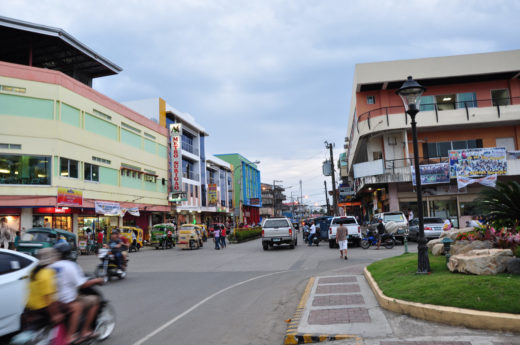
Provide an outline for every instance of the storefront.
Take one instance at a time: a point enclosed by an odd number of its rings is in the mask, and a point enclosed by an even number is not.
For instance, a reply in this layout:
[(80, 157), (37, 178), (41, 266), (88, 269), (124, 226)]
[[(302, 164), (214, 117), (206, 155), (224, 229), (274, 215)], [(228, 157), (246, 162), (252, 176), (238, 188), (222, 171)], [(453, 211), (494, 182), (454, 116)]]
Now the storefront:
[(33, 210), (33, 227), (48, 227), (61, 229), (73, 232), (73, 209), (68, 207), (40, 207)]
[(21, 229), (21, 218), (20, 213), (21, 215), (21, 209), (19, 208), (0, 208), (0, 219), (5, 218), (6, 224), (7, 222), (7, 227), (13, 231), (20, 231)]

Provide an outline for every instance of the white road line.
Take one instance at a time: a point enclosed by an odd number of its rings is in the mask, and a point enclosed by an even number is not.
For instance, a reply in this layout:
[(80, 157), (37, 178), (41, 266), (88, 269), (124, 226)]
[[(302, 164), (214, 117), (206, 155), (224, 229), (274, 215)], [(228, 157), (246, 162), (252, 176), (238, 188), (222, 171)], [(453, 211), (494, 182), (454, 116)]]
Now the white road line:
[(288, 271), (278, 271), (280, 272), (275, 272), (251, 278), (247, 280), (234, 284), (223, 289), (213, 294), (202, 300), (185, 311), (172, 319), (133, 344), (134, 345), (140, 345), (144, 343), (154, 336), (173, 324), (177, 321), (191, 312), (203, 304), (212, 299), (216, 296), (226, 291), (239, 286), (250, 282), (259, 279), (278, 274), (283, 273)]

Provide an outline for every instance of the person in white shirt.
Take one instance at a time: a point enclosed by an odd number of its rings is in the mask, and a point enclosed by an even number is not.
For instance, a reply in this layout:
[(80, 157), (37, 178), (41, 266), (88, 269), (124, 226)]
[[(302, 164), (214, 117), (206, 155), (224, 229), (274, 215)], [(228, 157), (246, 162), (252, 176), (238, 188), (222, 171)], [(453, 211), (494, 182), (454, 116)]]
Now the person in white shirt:
[(311, 223), (311, 225), (308, 240), (308, 246), (311, 246), (312, 244), (313, 237), (316, 236), (316, 226), (313, 220)]
[[(88, 280), (84, 275), (82, 270), (78, 264), (67, 259), (71, 251), (70, 245), (65, 242), (61, 243), (57, 243), (54, 247), (61, 255), (61, 260), (57, 261), (48, 267), (56, 271), (57, 294), (59, 301), (65, 304), (71, 314), (69, 320), (67, 332), (67, 344), (83, 341), (95, 336), (91, 326), (99, 308), (99, 297), (92, 295), (79, 295), (79, 288), (86, 288), (96, 284), (103, 284), (103, 279), (99, 278)], [(85, 322), (78, 336), (76, 334), (82, 312), (86, 313)]]

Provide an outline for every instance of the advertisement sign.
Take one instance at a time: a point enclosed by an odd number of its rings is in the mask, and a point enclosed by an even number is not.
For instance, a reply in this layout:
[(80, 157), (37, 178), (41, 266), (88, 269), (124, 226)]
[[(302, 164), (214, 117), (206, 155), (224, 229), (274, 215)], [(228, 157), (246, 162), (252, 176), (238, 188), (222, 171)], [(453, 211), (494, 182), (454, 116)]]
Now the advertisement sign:
[(249, 203), (251, 205), (260, 205), (260, 198), (250, 198)]
[(121, 214), (121, 210), (120, 205), (121, 204), (113, 202), (95, 201), (95, 212), (100, 214), (118, 216)]
[(377, 160), (371, 161), (361, 163), (353, 164), (354, 174), (354, 178), (358, 178), (362, 177), (371, 176), (381, 175), (385, 173), (384, 166), (384, 161), (381, 159)]
[(82, 191), (66, 188), (58, 187), (57, 198), (57, 204), (59, 205), (82, 206), (83, 202), (83, 200)]
[(495, 187), (496, 185), (497, 179), (497, 175), (495, 174), (496, 175), (491, 175), (478, 178), (460, 177), (457, 178), (457, 185), (459, 189), (463, 188), (470, 184), (475, 183), (479, 183), (486, 186), (491, 187)]
[(455, 150), (449, 151), (450, 169), (450, 175), (452, 178), (463, 177), (469, 178), (474, 177), (480, 177), (492, 175), (503, 175), (507, 174), (507, 169), (506, 148), (474, 148), (476, 149)]
[(330, 160), (327, 160), (323, 162), (322, 167), (322, 171), (324, 176), (331, 176), (332, 174), (332, 165)]
[[(439, 163), (435, 164), (420, 165), (419, 167), (421, 180), (421, 184), (424, 185), (432, 184), (449, 183), (450, 181), (450, 165), (447, 163)], [(411, 165), (412, 181), (414, 187), (416, 184), (415, 167)]]
[(181, 141), (182, 125), (179, 123), (170, 125), (170, 135), (171, 139), (170, 146), (171, 158), (170, 156), (171, 165), (170, 169), (172, 178), (171, 185), (171, 192), (174, 194), (178, 194), (182, 193), (182, 168), (181, 145)]
[(127, 211), (130, 215), (137, 216), (137, 217), (141, 215), (140, 214), (138, 207), (134, 207), (130, 208), (121, 208), (120, 216), (124, 216)]
[(216, 205), (217, 203), (217, 184), (208, 184), (208, 201), (209, 205)]
[(342, 196), (351, 196), (355, 195), (355, 191), (350, 187), (341, 187), (340, 185), (339, 190), (339, 195)]

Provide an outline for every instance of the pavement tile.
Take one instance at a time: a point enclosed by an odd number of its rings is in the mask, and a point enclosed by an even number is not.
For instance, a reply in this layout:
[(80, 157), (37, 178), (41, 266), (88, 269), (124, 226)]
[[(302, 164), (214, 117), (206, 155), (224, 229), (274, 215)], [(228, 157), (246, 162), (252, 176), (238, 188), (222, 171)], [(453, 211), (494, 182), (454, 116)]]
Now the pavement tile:
[(344, 293), (349, 293), (360, 292), (360, 286), (357, 284), (338, 284), (334, 285), (318, 285), (316, 289), (316, 294), (323, 294)]
[(364, 271), (364, 267), (360, 266), (353, 266), (355, 267), (350, 267), (343, 269), (334, 271), (338, 274), (344, 274), (359, 275), (363, 275)]
[(323, 325), (332, 324), (362, 323), (372, 322), (371, 321), (367, 308), (339, 308), (337, 309), (329, 309), (311, 310), (308, 319), (309, 324)]
[(433, 341), (382, 341), (381, 340), (380, 345), (472, 345), (472, 343), (471, 342), (463, 341), (435, 341), (431, 340)]
[(362, 295), (355, 294), (357, 295), (336, 295), (320, 296), (316, 296), (313, 300), (312, 306), (326, 306), (349, 305), (360, 305), (365, 304), (364, 300)]
[(329, 277), (321, 278), (319, 279), (318, 284), (325, 284), (344, 283), (353, 283), (357, 282), (357, 278), (354, 276), (344, 276), (342, 277)]

